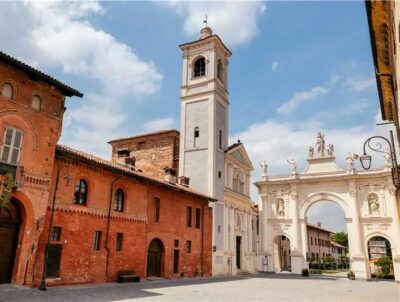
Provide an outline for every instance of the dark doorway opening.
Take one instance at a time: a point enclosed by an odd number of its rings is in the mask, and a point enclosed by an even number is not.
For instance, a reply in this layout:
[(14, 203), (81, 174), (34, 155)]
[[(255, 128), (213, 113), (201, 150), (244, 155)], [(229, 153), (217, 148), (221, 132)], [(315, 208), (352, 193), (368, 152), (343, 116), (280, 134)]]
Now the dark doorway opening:
[(0, 283), (10, 283), (12, 279), (12, 274), (13, 274), (16, 250), (17, 245), (18, 241), (19, 232), (21, 221), (20, 209), (16, 201), (12, 200), (8, 205), (3, 208), (0, 208)]
[(237, 269), (240, 269), (241, 267), (241, 236), (236, 236), (236, 263)]
[(47, 277), (52, 278), (56, 278), (60, 277), (60, 267), (62, 252), (62, 245), (60, 244), (49, 244), (48, 247), (48, 258), (47, 262), (46, 271)]
[(161, 277), (161, 272), (162, 272), (161, 268), (162, 264), (162, 255), (163, 247), (162, 242), (158, 239), (153, 239), (150, 244), (148, 249), (147, 266), (147, 276), (150, 277)]

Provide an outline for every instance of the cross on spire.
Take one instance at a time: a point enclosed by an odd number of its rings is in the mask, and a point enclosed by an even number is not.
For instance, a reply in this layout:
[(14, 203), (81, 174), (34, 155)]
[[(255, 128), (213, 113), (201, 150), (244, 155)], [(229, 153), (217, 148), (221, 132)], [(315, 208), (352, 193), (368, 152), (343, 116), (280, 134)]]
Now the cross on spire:
[(205, 16), (205, 20), (204, 18), (203, 23), (205, 23), (206, 27), (208, 26), (208, 17), (206, 13)]

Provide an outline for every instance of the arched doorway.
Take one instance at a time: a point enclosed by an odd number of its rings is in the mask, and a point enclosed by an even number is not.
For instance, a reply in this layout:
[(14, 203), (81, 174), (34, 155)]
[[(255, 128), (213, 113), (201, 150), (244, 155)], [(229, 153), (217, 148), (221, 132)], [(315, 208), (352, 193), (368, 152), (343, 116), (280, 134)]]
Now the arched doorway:
[(20, 224), (21, 224), (21, 214), (19, 206), (15, 200), (11, 200), (9, 204), (4, 207), (0, 207), (0, 275), (0, 283), (10, 283), (12, 278), (13, 271), (16, 251), (18, 240)]
[(274, 256), (274, 261), (275, 271), (277, 272), (286, 271), (290, 271), (291, 269), (291, 257), (290, 242), (289, 238), (283, 235), (279, 235), (274, 238), (273, 246)]
[(161, 240), (157, 239), (153, 239), (150, 244), (148, 249), (147, 262), (147, 277), (161, 277), (162, 273), (163, 244), (162, 244)]
[(306, 211), (306, 239), (305, 244), (306, 258), (311, 273), (316, 273), (343, 274), (343, 272), (349, 270), (350, 262), (348, 255), (348, 236), (345, 212), (339, 204), (328, 199), (317, 201), (311, 204)]
[(390, 242), (385, 238), (381, 236), (374, 236), (368, 240), (367, 245), (368, 251), (368, 255), (370, 263), (371, 275), (376, 278), (394, 279), (394, 272), (392, 255), (392, 251)]

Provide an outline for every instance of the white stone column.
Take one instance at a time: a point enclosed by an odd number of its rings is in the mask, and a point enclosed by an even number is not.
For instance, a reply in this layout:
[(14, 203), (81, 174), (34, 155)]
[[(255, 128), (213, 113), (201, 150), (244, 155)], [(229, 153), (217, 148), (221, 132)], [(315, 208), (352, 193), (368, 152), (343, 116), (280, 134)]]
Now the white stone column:
[(232, 206), (231, 206), (229, 210), (230, 212), (230, 252), (233, 253), (234, 253), (235, 240), (234, 235), (234, 210)]
[[(398, 284), (400, 281), (400, 245), (399, 247), (400, 239), (400, 226), (399, 215), (394, 214), (399, 212), (397, 200), (399, 200), (399, 194), (392, 185), (390, 185), (388, 189), (390, 195), (388, 199), (393, 206), (393, 225), (394, 233), (392, 238), (392, 242), (393, 246), (391, 246), (392, 250), (393, 266), (394, 270), (395, 280)], [(388, 180), (389, 185), (392, 181), (390, 177)], [(391, 207), (387, 205), (387, 209), (390, 209)]]
[(363, 245), (364, 239), (362, 227), (360, 221), (360, 208), (357, 199), (357, 190), (356, 185), (354, 180), (349, 180), (349, 199), (350, 207), (352, 210), (351, 217), (346, 217), (347, 224), (347, 228), (349, 239), (349, 250), (350, 254), (351, 270), (354, 272), (356, 279), (363, 279), (365, 280), (370, 278), (369, 265), (368, 255), (364, 251)]
[(297, 203), (297, 184), (291, 184), (290, 195), (289, 199), (290, 209), (292, 220), (293, 235), (292, 242), (290, 242), (291, 246), (293, 247), (291, 257), (292, 273), (297, 274), (301, 274), (304, 264), (303, 266), (304, 259), (302, 246), (301, 239), (301, 228), (299, 220), (299, 211)]

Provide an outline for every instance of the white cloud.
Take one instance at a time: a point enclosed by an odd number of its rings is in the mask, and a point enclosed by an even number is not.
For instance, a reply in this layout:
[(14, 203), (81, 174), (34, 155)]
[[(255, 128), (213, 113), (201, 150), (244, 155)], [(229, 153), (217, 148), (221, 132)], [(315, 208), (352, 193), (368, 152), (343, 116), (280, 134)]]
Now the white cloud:
[(144, 125), (144, 129), (147, 131), (154, 131), (166, 129), (170, 129), (173, 127), (174, 123), (174, 119), (170, 117), (166, 117), (168, 118), (163, 118), (155, 119), (145, 123)]
[[(148, 62), (141, 60), (131, 47), (117, 40), (111, 35), (93, 26), (88, 19), (92, 16), (101, 15), (107, 13), (98, 1), (90, 1), (62, 2), (60, 1), (48, 2), (36, 1), (38, 2), (0, 3), (0, 41), (9, 41), (3, 44), (4, 50), (41, 69), (56, 69), (77, 77), (86, 82), (90, 81), (91, 85), (84, 86), (85, 101), (83, 106), (68, 113), (65, 124), (73, 135), (67, 139), (67, 143), (99, 155), (106, 155), (106, 140), (118, 135), (127, 116), (123, 112), (124, 98), (139, 99), (156, 93), (160, 88), (162, 77), (153, 62)], [(95, 87), (100, 87), (97, 91), (93, 91)]]
[(328, 93), (327, 89), (321, 86), (319, 86), (311, 89), (307, 91), (297, 92), (295, 93), (291, 99), (283, 104), (277, 109), (277, 113), (281, 114), (283, 113), (287, 113), (294, 110), (296, 108), (302, 103), (314, 100), (315, 99), (320, 96)]
[(274, 61), (271, 65), (271, 70), (274, 71), (276, 70), (279, 64), (278, 62)]
[(208, 25), (213, 29), (214, 33), (218, 34), (228, 46), (239, 45), (247, 42), (253, 38), (258, 32), (257, 22), (259, 17), (264, 13), (266, 6), (264, 1), (170, 1), (169, 5), (178, 13), (185, 16), (184, 27), (184, 32), (191, 36), (199, 36), (200, 29), (204, 26), (203, 20), (206, 13), (208, 17)]
[(348, 87), (349, 90), (354, 92), (358, 92), (366, 90), (376, 85), (376, 81), (375, 78), (371, 77), (367, 77), (369, 78), (350, 78), (346, 80), (345, 86)]

